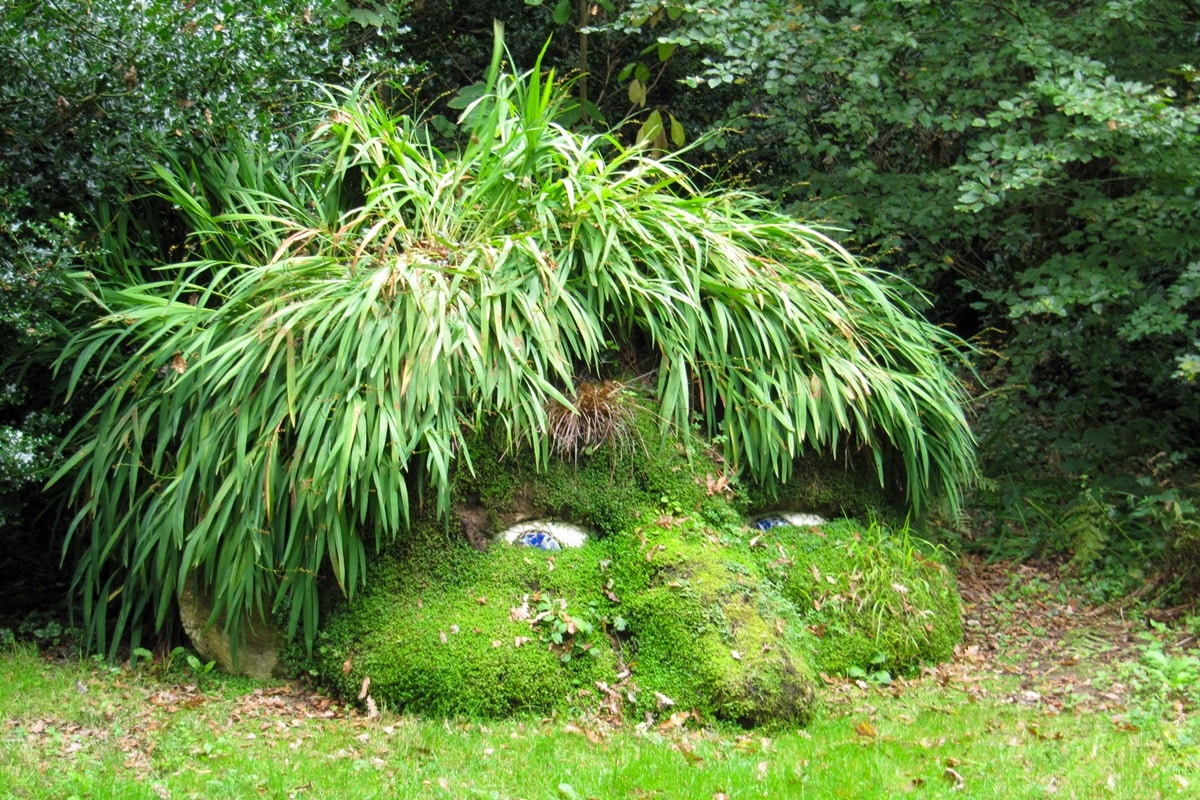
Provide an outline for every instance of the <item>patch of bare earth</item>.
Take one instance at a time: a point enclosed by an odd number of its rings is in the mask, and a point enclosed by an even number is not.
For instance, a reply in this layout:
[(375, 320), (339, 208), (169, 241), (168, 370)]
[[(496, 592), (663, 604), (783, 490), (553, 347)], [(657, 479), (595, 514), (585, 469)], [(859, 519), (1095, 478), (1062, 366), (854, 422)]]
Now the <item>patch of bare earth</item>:
[[(1119, 664), (1139, 658), (1140, 633), (1147, 629), (1139, 616), (1127, 616), (1119, 603), (1095, 607), (1073, 591), (1054, 564), (988, 562), (979, 556), (963, 556), (956, 574), (962, 602), (964, 637), (951, 662), (923, 668), (919, 678), (897, 679), (889, 689), (898, 696), (915, 683), (934, 682), (949, 692), (946, 702), (952, 705), (955, 697), (1012, 703), (1055, 713), (1068, 710), (1116, 715), (1125, 710), (1132, 690), (1122, 680)], [(863, 681), (825, 678), (834, 702), (852, 703), (868, 685)]]
[(1053, 712), (1068, 709), (1098, 712), (1117, 712), (1127, 704), (1130, 688), (1120, 681), (1119, 663), (1138, 659), (1139, 633), (1146, 629), (1143, 620), (1127, 616), (1120, 604), (1091, 605), (1071, 589), (1054, 564), (989, 562), (978, 556), (963, 558), (958, 571), (958, 584), (963, 603), (964, 638), (951, 668), (1016, 677), (1017, 687), (1004, 698), (1013, 703), (1041, 706)]

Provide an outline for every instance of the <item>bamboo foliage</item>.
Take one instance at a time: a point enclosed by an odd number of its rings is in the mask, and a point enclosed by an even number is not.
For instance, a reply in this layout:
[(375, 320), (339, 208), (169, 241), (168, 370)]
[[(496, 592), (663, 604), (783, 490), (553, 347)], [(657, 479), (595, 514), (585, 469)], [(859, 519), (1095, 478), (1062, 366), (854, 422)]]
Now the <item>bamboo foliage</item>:
[(270, 159), (249, 149), (198, 165), (157, 170), (164, 192), (192, 225), (191, 260), (164, 267), (159, 282), (101, 281), (96, 295), (109, 311), (96, 327), (80, 334), (59, 362), (74, 390), (94, 375), (104, 389), (92, 413), (73, 433), (58, 480), (72, 480), (78, 509), (69, 541), (81, 553), (76, 581), (95, 645), (110, 649), (149, 619), (161, 627), (186, 576), (194, 573), (235, 635), (246, 612), (285, 611), (290, 635), (301, 632), (310, 646), (318, 623), (317, 574), (327, 568), (347, 595), (361, 582), (370, 549), (404, 532), (414, 500), (429, 490), (447, 513), (451, 470), (472, 467), (468, 439), (478, 427), (500, 425), (512, 446), (549, 458), (547, 407), (569, 405), (578, 371), (597, 371), (613, 347), (649, 343), (658, 362), (655, 398), (667, 431), (699, 419), (711, 435), (724, 435), (728, 460), (760, 481), (786, 480), (799, 454), (861, 446), (876, 453), (881, 474), (894, 455), (911, 503), (918, 508), (936, 494), (954, 499), (973, 473), (973, 441), (959, 405), (964, 393), (944, 359), (959, 343), (906, 306), (892, 279), (865, 269), (825, 234), (773, 210), (758, 197), (731, 191), (698, 192), (680, 162), (621, 145), (610, 135), (576, 135), (554, 122), (567, 97), (552, 75), (501, 76), (496, 56), (487, 92), (461, 119), (467, 142), (451, 154), (431, 147), (419, 120), (392, 116), (362, 88), (332, 95), (327, 116), (296, 154)]

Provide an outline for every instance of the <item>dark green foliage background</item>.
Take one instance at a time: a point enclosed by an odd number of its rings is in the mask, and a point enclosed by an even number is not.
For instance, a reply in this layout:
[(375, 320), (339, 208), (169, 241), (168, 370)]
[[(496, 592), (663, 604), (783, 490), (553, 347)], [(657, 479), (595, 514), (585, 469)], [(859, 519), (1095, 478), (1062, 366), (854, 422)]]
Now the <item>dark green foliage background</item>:
[[(420, 3), (411, 7), (358, 0), (267, 0), (247, 14), (245, 3), (13, 0), (0, 6), (0, 58), (10, 66), (0, 78), (0, 360), (5, 368), (0, 401), (0, 523), (10, 551), (28, 555), (14, 574), (51, 574), (62, 501), (38, 492), (71, 409), (59, 406), (48, 366), (69, 334), (92, 322), (68, 276), (76, 268), (146, 271), (170, 260), (184, 233), (174, 209), (147, 196), (146, 166), (221, 149), (230, 138), (286, 143), (316, 95), (306, 79), (348, 82), (364, 74), (397, 81), (417, 66), (416, 78), (389, 96), (404, 111), (438, 100), (444, 136), (487, 68), (494, 16), (504, 19), (515, 66), (529, 66), (552, 35), (547, 61), (564, 74), (583, 68), (595, 114), (573, 122), (581, 130), (602, 117), (631, 142), (651, 114), (678, 120), (693, 150), (686, 156), (716, 178), (765, 191), (798, 215), (844, 226), (844, 242), (931, 297), (930, 315), (981, 345), (978, 420), (987, 475), (967, 517), (975, 535), (1004, 556), (1064, 551), (1141, 580), (1159, 563), (1196, 564), (1197, 515), (1189, 482), (1200, 425), (1195, 379), (1200, 372), (1200, 111), (1197, 106), (1200, 10), (1194, 0), (1095, 0), (982, 4), (931, 0), (623, 2)], [(4, 604), (24, 604), (33, 595), (16, 580)]]

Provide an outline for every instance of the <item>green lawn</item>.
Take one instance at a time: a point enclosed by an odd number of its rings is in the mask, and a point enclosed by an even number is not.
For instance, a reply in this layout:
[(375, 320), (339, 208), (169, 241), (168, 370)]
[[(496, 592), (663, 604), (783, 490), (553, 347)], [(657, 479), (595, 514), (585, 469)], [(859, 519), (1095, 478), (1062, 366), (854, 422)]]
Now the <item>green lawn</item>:
[(1188, 797), (1200, 787), (1200, 749), (1189, 742), (1186, 716), (1172, 721), (1145, 708), (1106, 709), (1086, 699), (1063, 711), (1019, 686), (1022, 676), (1001, 668), (954, 665), (910, 683), (881, 688), (844, 683), (828, 687), (825, 708), (806, 731), (752, 732), (712, 728), (665, 713), (652, 724), (613, 729), (581, 719), (531, 719), (498, 722), (425, 720), (385, 713), (370, 720), (314, 693), (281, 684), (268, 685), (211, 676), (200, 688), (187, 684), (186, 667), (162, 676), (160, 668), (114, 670), (96, 662), (51, 663), (31, 648), (16, 648), (0, 656), (0, 798), (75, 798), (678, 798), (1029, 797)]

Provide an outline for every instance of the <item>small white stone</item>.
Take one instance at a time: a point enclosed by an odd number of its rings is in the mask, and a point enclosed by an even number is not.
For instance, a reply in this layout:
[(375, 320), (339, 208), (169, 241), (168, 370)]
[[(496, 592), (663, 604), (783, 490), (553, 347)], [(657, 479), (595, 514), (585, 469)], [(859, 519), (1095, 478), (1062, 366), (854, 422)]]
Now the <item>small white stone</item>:
[(778, 515), (786, 520), (789, 524), (800, 527), (821, 525), (827, 521), (822, 517), (814, 514), (797, 512), (785, 512)]

